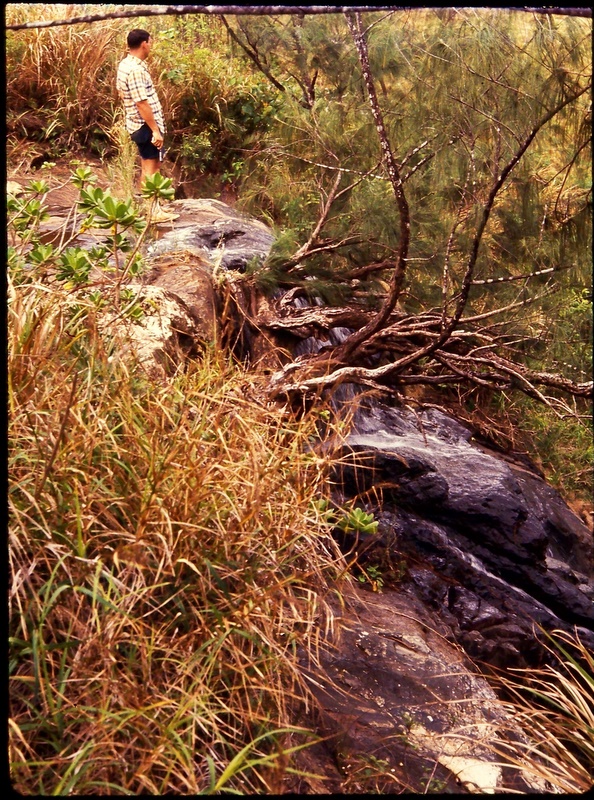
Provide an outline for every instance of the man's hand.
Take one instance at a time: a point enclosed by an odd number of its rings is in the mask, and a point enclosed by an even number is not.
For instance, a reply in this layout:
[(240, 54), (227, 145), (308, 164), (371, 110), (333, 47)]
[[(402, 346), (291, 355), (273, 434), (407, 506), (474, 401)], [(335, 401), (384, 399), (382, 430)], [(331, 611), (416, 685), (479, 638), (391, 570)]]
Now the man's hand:
[(153, 129), (152, 142), (158, 149), (161, 149), (163, 145), (163, 137), (158, 128)]

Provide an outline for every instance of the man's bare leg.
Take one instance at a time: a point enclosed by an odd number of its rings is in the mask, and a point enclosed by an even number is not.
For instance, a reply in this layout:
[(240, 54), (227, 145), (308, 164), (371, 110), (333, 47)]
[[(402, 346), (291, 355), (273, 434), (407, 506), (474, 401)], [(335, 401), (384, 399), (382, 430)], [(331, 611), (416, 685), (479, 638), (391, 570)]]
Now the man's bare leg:
[(141, 159), (141, 164), (140, 187), (142, 191), (145, 178), (153, 175), (159, 171), (160, 163), (158, 159)]
[[(146, 176), (151, 176), (160, 171), (160, 161), (157, 159), (141, 159), (141, 168), (140, 185), (142, 189)], [(166, 211), (162, 208), (158, 199), (152, 202), (152, 217), (154, 221), (165, 221), (168, 219), (172, 220), (176, 219), (180, 216)]]

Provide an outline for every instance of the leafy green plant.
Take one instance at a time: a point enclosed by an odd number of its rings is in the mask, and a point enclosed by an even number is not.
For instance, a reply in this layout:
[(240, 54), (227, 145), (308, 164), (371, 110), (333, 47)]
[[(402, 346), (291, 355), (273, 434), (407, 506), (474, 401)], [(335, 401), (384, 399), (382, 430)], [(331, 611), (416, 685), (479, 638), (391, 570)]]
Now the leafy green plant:
[[(373, 535), (377, 533), (379, 523), (374, 519), (374, 515), (358, 507), (348, 509), (341, 509), (341, 515), (335, 523), (337, 529), (348, 534), (356, 534)], [(385, 582), (384, 568), (381, 564), (365, 563), (357, 563), (357, 579), (360, 583), (368, 585), (376, 592), (381, 592)], [(336, 513), (332, 517), (336, 521)]]
[(125, 304), (126, 312), (127, 317), (137, 322), (141, 321), (144, 317), (145, 313), (140, 302), (137, 299), (137, 292), (131, 288), (126, 288), (121, 290), (121, 302)]
[(331, 501), (327, 498), (316, 498), (311, 501), (311, 506), (317, 517), (321, 518), (328, 523), (333, 523), (336, 519), (336, 511)]
[(56, 279), (64, 282), (71, 286), (76, 286), (87, 283), (94, 263), (87, 252), (79, 248), (71, 247), (62, 252), (59, 258), (58, 268), (55, 274)]
[(379, 523), (374, 518), (373, 514), (369, 513), (358, 507), (356, 507), (346, 512), (336, 525), (345, 532), (357, 532), (367, 534), (376, 534)]
[(159, 89), (168, 123), (172, 157), (176, 160), (182, 179), (193, 179), (198, 171), (204, 178), (209, 174), (219, 177), (224, 175), (227, 181), (241, 178), (238, 165), (243, 159), (244, 150), (258, 140), (271, 125), (275, 111), (278, 92), (242, 57), (228, 58), (228, 34), (219, 19), (201, 19), (191, 16), (179, 16), (164, 23), (156, 33), (155, 46), (151, 55), (154, 72), (160, 75)]
[(361, 573), (358, 577), (359, 582), (366, 584), (369, 583), (374, 592), (381, 592), (384, 584), (384, 579), (381, 568), (375, 565), (366, 565), (365, 567), (361, 567)]
[(162, 175), (158, 172), (151, 176), (146, 176), (142, 189), (142, 196), (148, 199), (156, 201), (161, 198), (165, 200), (171, 200), (175, 197), (171, 179)]
[(211, 165), (213, 158), (213, 150), (210, 137), (215, 135), (214, 129), (210, 125), (206, 130), (202, 130), (197, 134), (190, 134), (186, 136), (180, 146), (180, 154), (183, 159), (187, 169), (193, 168), (203, 170)]
[(240, 178), (243, 172), (245, 165), (244, 160), (238, 159), (232, 162), (230, 169), (226, 170), (222, 173), (221, 179), (225, 183), (233, 184)]
[[(118, 200), (107, 191), (95, 185), (98, 177), (84, 164), (73, 171), (71, 179), (80, 194), (73, 225), (73, 232), (56, 246), (41, 241), (40, 224), (49, 216), (42, 199), (49, 189), (46, 181), (32, 181), (20, 197), (9, 196), (7, 204), (9, 213), (8, 230), (12, 243), (9, 249), (8, 258), (13, 284), (31, 280), (33, 275), (44, 277), (51, 273), (53, 278), (71, 288), (82, 287), (88, 284), (93, 269), (101, 271), (106, 276), (112, 273), (115, 304), (119, 306), (121, 299), (121, 285), (127, 278), (138, 274), (143, 264), (139, 250), (148, 230), (155, 205), (160, 199), (171, 200), (174, 195), (172, 180), (158, 173), (147, 177), (141, 190), (149, 205), (146, 219), (133, 205), (131, 200)], [(90, 229), (110, 231), (102, 244), (89, 248), (82, 248), (76, 244), (76, 236)], [(141, 314), (139, 307), (127, 308), (128, 315), (139, 319)]]
[(14, 248), (18, 239), (21, 250), (31, 243), (40, 244), (36, 237), (36, 232), (39, 224), (49, 218), (48, 208), (43, 202), (43, 197), (48, 189), (48, 184), (43, 181), (32, 181), (20, 197), (16, 197), (8, 194), (7, 201), (8, 223), (9, 236)]

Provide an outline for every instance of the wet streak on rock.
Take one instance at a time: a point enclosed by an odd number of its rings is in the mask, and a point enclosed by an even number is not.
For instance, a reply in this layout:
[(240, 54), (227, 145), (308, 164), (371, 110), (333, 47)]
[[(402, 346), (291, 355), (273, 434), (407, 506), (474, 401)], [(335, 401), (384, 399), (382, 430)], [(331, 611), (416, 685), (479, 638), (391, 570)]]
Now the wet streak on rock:
[(537, 475), (478, 448), (472, 441), (472, 430), (441, 412), (430, 408), (417, 414), (406, 408), (396, 409), (365, 401), (355, 416), (355, 425), (345, 444), (336, 476), (346, 495), (355, 496), (380, 486), (384, 503), (375, 509), (381, 522), (381, 536), (374, 546), (384, 545), (405, 554), (409, 560), (408, 581), (438, 611), (470, 654), (491, 663), (514, 665), (534, 663), (542, 653), (534, 635), (535, 623), (549, 629), (557, 627), (569, 630), (575, 625), (582, 627), (584, 642), (594, 644), (594, 599), (592, 534), (555, 491)]

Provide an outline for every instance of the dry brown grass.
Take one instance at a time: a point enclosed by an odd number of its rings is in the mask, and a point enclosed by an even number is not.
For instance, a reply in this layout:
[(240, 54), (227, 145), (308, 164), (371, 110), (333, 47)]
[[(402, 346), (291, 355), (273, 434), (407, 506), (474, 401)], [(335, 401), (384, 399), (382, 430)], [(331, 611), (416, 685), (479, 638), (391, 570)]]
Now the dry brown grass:
[(583, 794), (594, 788), (594, 656), (583, 643), (576, 628), (573, 634), (560, 631), (544, 634), (549, 643), (545, 645), (553, 662), (540, 669), (512, 669), (497, 678), (497, 683), (509, 699), (501, 704), (525, 735), (519, 739), (517, 735), (505, 736), (508, 731), (502, 729), (501, 739), (491, 743), (491, 749), (504, 759), (501, 766), (516, 768), (550, 792)]
[[(125, 21), (118, 20), (88, 25), (77, 25), (45, 29), (36, 29), (7, 33), (7, 80), (6, 91), (9, 131), (17, 137), (27, 133), (45, 141), (57, 139), (63, 148), (88, 143), (94, 135), (106, 133), (112, 127), (119, 104), (114, 83), (115, 63), (122, 54)], [(57, 4), (7, 4), (6, 9), (6, 22), (11, 23), (25, 20), (66, 18), (77, 13), (77, 7)]]
[(292, 748), (310, 740), (290, 725), (292, 706), (306, 696), (297, 664), (297, 644), (311, 650), (331, 621), (323, 596), (345, 567), (330, 535), (330, 526), (314, 501), (326, 495), (325, 461), (306, 447), (316, 432), (314, 419), (298, 421), (260, 401), (256, 383), (214, 351), (167, 387), (157, 388), (119, 360), (96, 335), (92, 313), (65, 292), (32, 283), (11, 289), (9, 310), (10, 432), (10, 760), (14, 788), (25, 794), (194, 793), (224, 788), (258, 792), (281, 791)]

